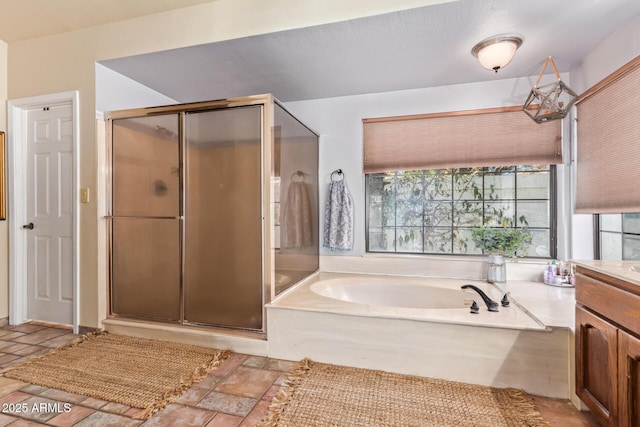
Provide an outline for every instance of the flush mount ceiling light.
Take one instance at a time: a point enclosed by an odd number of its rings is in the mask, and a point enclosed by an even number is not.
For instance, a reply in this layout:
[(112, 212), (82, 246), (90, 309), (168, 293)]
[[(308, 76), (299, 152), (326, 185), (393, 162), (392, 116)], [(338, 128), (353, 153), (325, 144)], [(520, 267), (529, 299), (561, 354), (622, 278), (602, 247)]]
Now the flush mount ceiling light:
[(517, 49), (519, 48), (523, 41), (521, 36), (513, 34), (503, 34), (486, 39), (476, 44), (471, 51), (474, 56), (477, 57), (481, 65), (488, 70), (493, 70), (497, 73), (499, 69), (505, 67), (513, 58)]

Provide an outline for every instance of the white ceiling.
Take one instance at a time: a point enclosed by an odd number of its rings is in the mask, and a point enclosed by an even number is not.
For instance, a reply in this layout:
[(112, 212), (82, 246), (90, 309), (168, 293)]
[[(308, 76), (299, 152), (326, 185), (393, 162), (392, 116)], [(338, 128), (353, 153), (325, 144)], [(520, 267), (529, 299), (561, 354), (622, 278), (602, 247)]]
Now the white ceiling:
[[(580, 63), (583, 58), (617, 29), (640, 14), (640, 0), (455, 0), (449, 2), (360, 19), (273, 33), (106, 61), (102, 64), (180, 102), (188, 102), (267, 93), (272, 93), (282, 101), (291, 101), (439, 86), (537, 75), (545, 59), (552, 55), (561, 72), (567, 72)], [(0, 38), (9, 41), (45, 33), (65, 31), (213, 0), (0, 0)], [(474, 44), (488, 36), (514, 32), (523, 36), (524, 42), (511, 63), (497, 74), (482, 68), (470, 52)]]

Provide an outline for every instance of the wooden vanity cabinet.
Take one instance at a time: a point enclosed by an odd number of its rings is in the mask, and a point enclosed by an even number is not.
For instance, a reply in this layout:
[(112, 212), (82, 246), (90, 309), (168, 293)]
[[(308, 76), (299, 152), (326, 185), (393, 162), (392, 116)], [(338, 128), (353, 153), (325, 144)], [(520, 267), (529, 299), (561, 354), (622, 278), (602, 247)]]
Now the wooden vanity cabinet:
[(585, 404), (604, 425), (611, 426), (616, 426), (617, 407), (617, 383), (618, 379), (617, 370), (618, 357), (617, 338), (617, 328), (602, 319), (579, 307), (576, 308), (576, 393)]
[(620, 412), (620, 426), (625, 427), (640, 427), (640, 339), (620, 330), (619, 332), (618, 341), (619, 354), (618, 359), (618, 384), (620, 400), (619, 404)]
[(621, 427), (640, 427), (640, 286), (586, 268), (578, 267), (576, 281), (576, 393), (604, 426)]

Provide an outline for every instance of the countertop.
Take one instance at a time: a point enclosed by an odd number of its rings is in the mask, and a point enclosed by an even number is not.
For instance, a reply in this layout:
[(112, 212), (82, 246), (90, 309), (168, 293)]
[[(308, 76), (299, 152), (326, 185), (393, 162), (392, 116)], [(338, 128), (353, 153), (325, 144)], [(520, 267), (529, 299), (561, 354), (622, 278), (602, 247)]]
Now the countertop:
[(616, 261), (594, 260), (572, 260), (571, 262), (575, 265), (591, 269), (597, 272), (640, 286), (640, 261)]

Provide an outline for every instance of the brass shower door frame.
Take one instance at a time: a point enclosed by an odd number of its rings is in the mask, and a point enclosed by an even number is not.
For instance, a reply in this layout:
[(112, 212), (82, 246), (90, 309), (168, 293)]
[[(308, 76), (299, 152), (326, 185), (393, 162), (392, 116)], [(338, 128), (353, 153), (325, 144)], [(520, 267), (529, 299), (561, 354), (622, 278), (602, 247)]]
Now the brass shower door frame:
[[(113, 312), (113, 289), (112, 285), (113, 273), (113, 222), (115, 218), (113, 214), (113, 154), (112, 150), (113, 120), (172, 114), (179, 114), (179, 176), (180, 198), (179, 216), (175, 218), (179, 221), (180, 235), (179, 241), (180, 265), (179, 302), (180, 318), (177, 322), (167, 321), (157, 321), (161, 323), (177, 324), (194, 327), (205, 327), (209, 329), (238, 330), (260, 338), (266, 338), (266, 306), (272, 299), (275, 292), (273, 283), (275, 279), (274, 251), (270, 244), (273, 228), (270, 201), (272, 196), (270, 187), (273, 139), (272, 128), (274, 111), (273, 104), (278, 101), (269, 94), (202, 102), (180, 104), (156, 107), (122, 110), (105, 113), (107, 128), (106, 136), (107, 140), (106, 197), (106, 206), (108, 225), (107, 239), (108, 243), (108, 296), (108, 314), (110, 318), (127, 318), (145, 320), (137, 317), (119, 315)], [(186, 172), (185, 167), (186, 140), (185, 127), (185, 116), (189, 113), (210, 111), (245, 106), (261, 106), (260, 181), (261, 198), (260, 202), (262, 239), (261, 258), (262, 321), (260, 329), (251, 329), (192, 323), (185, 320), (185, 285), (184, 281), (185, 267), (185, 199)]]

